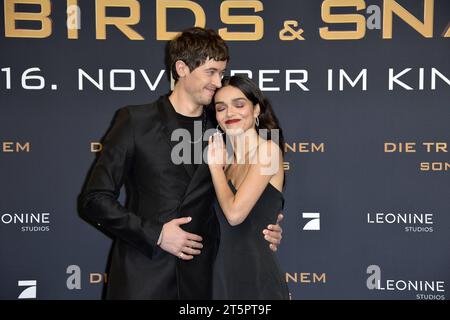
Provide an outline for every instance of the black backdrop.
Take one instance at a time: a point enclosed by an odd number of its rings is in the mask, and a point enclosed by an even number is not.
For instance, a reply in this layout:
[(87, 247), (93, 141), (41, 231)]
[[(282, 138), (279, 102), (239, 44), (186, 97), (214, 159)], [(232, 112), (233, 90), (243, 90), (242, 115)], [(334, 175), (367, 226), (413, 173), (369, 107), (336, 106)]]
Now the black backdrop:
[[(0, 161), (1, 165), (0, 236), (0, 299), (97, 299), (101, 297), (111, 239), (83, 221), (78, 215), (76, 201), (101, 140), (116, 110), (124, 105), (150, 102), (170, 90), (164, 67), (165, 35), (156, 36), (160, 30), (179, 31), (201, 21), (203, 11), (207, 28), (225, 29), (236, 34), (225, 34), (232, 56), (227, 73), (248, 71), (272, 101), (286, 136), (286, 204), (283, 241), (277, 255), (294, 299), (448, 299), (447, 286), (450, 280), (449, 188), (450, 52), (450, 2), (446, 0), (246, 1), (79, 0), (57, 1), (44, 0), (22, 1), (3, 0), (0, 12)], [(102, 40), (102, 5), (108, 6), (105, 12), (108, 17), (132, 16), (137, 19), (126, 33), (109, 24)], [(157, 10), (169, 7), (166, 25)], [(177, 5), (195, 8), (197, 16), (190, 9), (171, 8)], [(337, 24), (337, 18), (346, 16), (346, 23)], [(234, 19), (225, 16), (227, 4)], [(29, 16), (20, 16), (17, 12), (29, 12)]]

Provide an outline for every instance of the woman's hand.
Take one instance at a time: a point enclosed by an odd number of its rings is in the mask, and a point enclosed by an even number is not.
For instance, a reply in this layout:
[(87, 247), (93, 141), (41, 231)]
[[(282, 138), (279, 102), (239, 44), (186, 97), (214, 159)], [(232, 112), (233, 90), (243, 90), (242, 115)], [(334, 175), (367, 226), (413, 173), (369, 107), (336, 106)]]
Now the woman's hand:
[(210, 169), (219, 168), (223, 170), (225, 166), (227, 158), (227, 153), (223, 139), (221, 134), (216, 134), (209, 137), (208, 146), (208, 153), (207, 151), (208, 163)]

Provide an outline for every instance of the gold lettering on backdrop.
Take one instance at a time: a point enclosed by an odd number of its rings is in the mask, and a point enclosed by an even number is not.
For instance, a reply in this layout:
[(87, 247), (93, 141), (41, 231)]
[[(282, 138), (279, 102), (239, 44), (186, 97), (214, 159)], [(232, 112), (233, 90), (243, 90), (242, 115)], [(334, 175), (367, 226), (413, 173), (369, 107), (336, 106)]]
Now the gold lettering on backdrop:
[(313, 282), (316, 283), (314, 282), (319, 282), (326, 283), (326, 273), (322, 273), (319, 275), (315, 273), (313, 273)]
[(2, 145), (2, 151), (6, 153), (21, 152), (30, 152), (30, 142), (25, 142), (27, 143), (22, 144), (19, 142), (3, 142)]
[(416, 143), (414, 142), (404, 142), (406, 143), (398, 142), (400, 143), (385, 142), (384, 145), (384, 152), (386, 153), (399, 152), (412, 153), (416, 152), (415, 147)]
[(90, 273), (89, 276), (89, 283), (92, 284), (97, 284), (102, 282), (107, 283), (107, 273)]
[[(397, 152), (401, 153), (403, 152), (408, 153), (412, 153), (416, 152), (416, 142), (384, 142), (384, 152), (387, 153)], [(447, 142), (422, 142), (422, 145), (427, 153), (433, 152), (437, 153), (441, 152), (448, 153), (448, 146)]]
[(67, 35), (68, 39), (78, 39), (78, 31), (81, 27), (81, 13), (80, 9), (78, 5), (78, 0), (67, 0)]
[[(423, 2), (423, 17), (418, 17), (413, 14), (395, 0), (384, 0), (382, 16), (380, 6), (372, 5), (366, 8), (366, 0), (324, 0), (316, 4), (321, 6), (321, 16), (324, 23), (334, 25), (350, 24), (355, 25), (349, 30), (330, 30), (328, 26), (319, 27), (320, 38), (327, 40), (357, 40), (365, 37), (366, 29), (382, 29), (382, 39), (392, 39), (394, 15), (426, 38), (432, 38), (434, 31), (434, 0), (417, 0), (416, 3)], [(4, 0), (4, 31), (5, 37), (27, 38), (46, 38), (52, 35), (53, 27), (51, 16), (52, 0)], [(141, 18), (140, 0), (92, 0), (95, 4), (95, 29), (96, 39), (101, 40), (107, 39), (106, 29), (109, 24), (119, 29), (129, 40), (144, 40), (143, 36), (131, 27), (140, 22)], [(264, 10), (263, 2), (256, 0), (227, 0), (220, 2), (220, 21), (227, 25), (237, 25), (254, 27), (254, 31), (231, 31), (226, 27), (219, 29), (219, 33), (225, 40), (244, 41), (258, 41), (264, 37), (264, 19), (256, 13)], [(179, 33), (167, 30), (168, 9), (182, 9), (191, 11), (194, 15), (195, 21), (194, 26), (206, 27), (206, 15), (202, 6), (195, 1), (187, 0), (155, 0), (156, 4), (155, 20), (156, 24), (156, 40), (166, 41), (171, 39)], [(66, 0), (67, 26), (67, 39), (78, 39), (81, 26), (81, 8), (78, 4), (78, 0)], [(294, 20), (284, 20), (284, 27), (278, 34), (280, 41), (293, 40), (305, 40), (301, 35), (304, 31), (298, 27), (298, 22)], [(110, 7), (118, 7), (130, 10), (129, 16), (106, 16), (106, 9)], [(369, 17), (356, 13), (332, 13), (332, 9), (355, 8), (355, 12), (367, 9), (366, 15), (372, 13)], [(255, 14), (245, 15), (231, 14), (231, 9), (253, 9)], [(17, 26), (20, 21), (27, 21), (34, 22), (40, 28), (21, 28)], [(445, 39), (450, 37), (450, 22), (439, 35)], [(39, 12), (20, 11), (20, 6), (38, 7)]]
[[(50, 0), (4, 0), (5, 28), (5, 37), (28, 38), (45, 38), (51, 35), (52, 31), (52, 23), (49, 17), (51, 12)], [(16, 21), (38, 21), (41, 25), (41, 29), (20, 29), (16, 27)], [(38, 5), (40, 8), (40, 12), (17, 12), (15, 7), (19, 4), (23, 4)]]
[(442, 152), (447, 153), (448, 151), (446, 142), (423, 142), (422, 144), (426, 147), (426, 151), (429, 152), (435, 152), (437, 153)]
[(443, 33), (442, 37), (450, 37), (450, 23), (449, 23)]
[(448, 162), (421, 162), (420, 165), (420, 171), (445, 171), (445, 172), (449, 171), (450, 167), (450, 163)]
[(316, 143), (308, 143), (304, 142), (298, 143), (291, 143), (291, 144), (286, 142), (285, 145), (285, 152), (297, 152), (301, 153), (316, 152), (325, 152), (325, 144), (323, 143), (318, 144)]
[(194, 14), (195, 20), (194, 26), (199, 27), (206, 27), (206, 16), (201, 6), (196, 3), (192, 1), (162, 0), (156, 0), (156, 28), (157, 32), (156, 39), (159, 40), (171, 40), (181, 32), (173, 32), (167, 31), (167, 9), (188, 9)]
[(365, 9), (366, 5), (364, 0), (325, 0), (322, 4), (322, 11), (321, 9), (322, 20), (326, 23), (333, 24), (352, 23), (356, 24), (356, 29), (349, 31), (330, 31), (328, 27), (323, 27), (319, 28), (319, 32), (322, 39), (331, 40), (352, 40), (361, 39), (365, 36), (366, 26), (366, 21), (364, 16), (360, 14), (332, 14), (330, 10), (334, 7), (356, 7), (357, 12), (358, 11)]
[(423, 23), (419, 20), (403, 7), (394, 0), (384, 0), (383, 17), (383, 39), (392, 39), (393, 19), (393, 14), (397, 15), (401, 19), (408, 24), (414, 29), (427, 38), (433, 38), (433, 20), (434, 4), (434, 0), (424, 0), (424, 21)]
[(298, 273), (290, 273), (286, 272), (285, 275), (285, 281), (287, 282), (302, 283), (315, 283), (319, 282), (326, 283), (326, 273), (319, 273), (321, 274), (315, 273), (304, 272)]
[(222, 23), (233, 25), (233, 24), (242, 25), (254, 25), (254, 32), (234, 32), (228, 31), (228, 28), (222, 28), (218, 30), (219, 35), (225, 40), (244, 41), (256, 41), (262, 39), (264, 34), (264, 20), (259, 16), (235, 15), (237, 16), (230, 15), (230, 9), (239, 8), (253, 8), (255, 13), (264, 10), (262, 1), (222, 1), (220, 8), (220, 15)]
[(279, 36), (280, 40), (284, 41), (301, 40), (305, 40), (305, 39), (301, 34), (305, 31), (301, 28), (298, 28), (299, 25), (297, 21), (293, 20), (286, 20), (283, 25), (283, 29), (279, 31)]
[[(114, 25), (124, 34), (131, 40), (145, 40), (142, 36), (130, 27), (130, 25), (134, 25), (140, 22), (140, 3), (135, 0), (96, 0), (96, 38), (102, 40), (106, 40), (106, 25)], [(130, 15), (127, 17), (110, 17), (106, 16), (106, 7), (128, 7), (130, 11)]]
[[(416, 153), (416, 142), (384, 142), (384, 153)], [(448, 142), (418, 142), (417, 145), (420, 151), (428, 153), (448, 153)], [(450, 167), (450, 163), (446, 162), (437, 161), (433, 162), (419, 162), (419, 171), (436, 172), (448, 172)]]
[(98, 152), (102, 151), (103, 147), (104, 146), (100, 143), (96, 142), (91, 142), (91, 152)]

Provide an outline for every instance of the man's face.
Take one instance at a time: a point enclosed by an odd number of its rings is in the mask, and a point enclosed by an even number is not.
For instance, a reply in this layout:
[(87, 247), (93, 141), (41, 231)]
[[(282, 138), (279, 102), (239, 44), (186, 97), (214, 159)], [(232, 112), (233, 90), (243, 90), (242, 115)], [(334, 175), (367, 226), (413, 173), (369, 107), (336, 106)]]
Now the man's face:
[(221, 82), (227, 63), (226, 61), (217, 61), (210, 59), (203, 64), (191, 71), (187, 71), (183, 80), (183, 85), (187, 93), (192, 98), (193, 102), (199, 105), (207, 105), (211, 102), (216, 90), (222, 86)]

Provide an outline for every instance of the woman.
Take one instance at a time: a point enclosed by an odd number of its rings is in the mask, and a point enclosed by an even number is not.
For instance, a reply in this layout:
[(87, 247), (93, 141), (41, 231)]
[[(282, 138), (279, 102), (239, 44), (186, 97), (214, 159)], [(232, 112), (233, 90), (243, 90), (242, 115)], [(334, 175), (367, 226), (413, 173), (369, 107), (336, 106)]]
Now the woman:
[(223, 78), (222, 88), (217, 91), (214, 98), (217, 123), (227, 136), (227, 148), (232, 150), (228, 158), (222, 134), (217, 134), (210, 138), (208, 152), (208, 163), (217, 197), (216, 210), (221, 229), (220, 245), (214, 269), (213, 290), (213, 298), (218, 299), (289, 299), (288, 288), (284, 280), (274, 253), (267, 247), (264, 235), (260, 231), (269, 224), (275, 223), (277, 215), (282, 209), (284, 201), (282, 190), (284, 182), (283, 157), (282, 146), (284, 145), (281, 130), (269, 102), (251, 80), (238, 76)]

